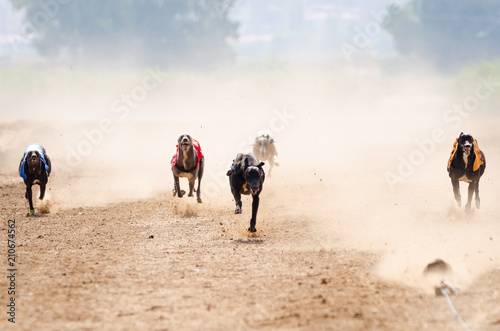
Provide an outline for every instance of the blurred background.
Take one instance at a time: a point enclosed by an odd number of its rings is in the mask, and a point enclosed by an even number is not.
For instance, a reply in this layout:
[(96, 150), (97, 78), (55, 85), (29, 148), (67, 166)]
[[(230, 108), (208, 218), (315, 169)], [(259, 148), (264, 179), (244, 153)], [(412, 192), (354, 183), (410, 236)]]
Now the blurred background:
[(283, 60), (316, 62), (349, 61), (356, 57), (362, 57), (368, 60), (404, 59), (426, 64), (442, 72), (455, 72), (480, 60), (494, 60), (500, 52), (500, 4), (493, 0), (398, 0), (358, 0), (354, 1), (302, 0), (216, 0), (210, 1), (184, 0), (131, 0), (121, 1), (73, 0), (0, 0), (0, 60), (3, 65), (35, 62), (56, 65), (83, 66), (99, 66), (107, 68), (127, 68), (148, 65), (161, 65), (163, 69), (181, 66), (189, 69), (221, 66), (244, 61)]

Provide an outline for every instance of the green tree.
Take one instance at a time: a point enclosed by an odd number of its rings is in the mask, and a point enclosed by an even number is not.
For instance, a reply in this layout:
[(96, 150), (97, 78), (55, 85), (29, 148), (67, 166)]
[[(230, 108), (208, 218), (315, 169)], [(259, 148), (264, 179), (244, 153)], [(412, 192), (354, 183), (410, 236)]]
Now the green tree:
[(228, 14), (236, 0), (104, 0), (11, 0), (15, 8), (25, 10), (25, 34), (30, 34), (30, 39), (41, 55), (50, 58), (66, 56), (76, 63), (102, 63), (106, 65), (116, 63), (144, 63), (168, 65), (200, 63), (204, 65), (230, 61), (234, 55), (227, 41), (231, 38), (235, 38), (238, 24), (229, 19)]
[(399, 10), (400, 14), (391, 16), (386, 25), (386, 30), (392, 34), (396, 46), (401, 54), (417, 59), (425, 60), (446, 71), (454, 71), (469, 63), (482, 59), (492, 59), (500, 55), (500, 2), (495, 0), (413, 0), (398, 8), (392, 4), (391, 13)]

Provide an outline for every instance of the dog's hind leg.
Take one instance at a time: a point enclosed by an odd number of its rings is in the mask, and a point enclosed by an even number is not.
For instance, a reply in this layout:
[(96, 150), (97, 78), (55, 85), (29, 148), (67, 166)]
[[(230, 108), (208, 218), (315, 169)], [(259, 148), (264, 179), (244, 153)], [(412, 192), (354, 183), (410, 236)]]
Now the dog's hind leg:
[(259, 201), (260, 199), (258, 195), (253, 195), (252, 208), (252, 217), (250, 221), (250, 226), (248, 230), (248, 231), (252, 232), (256, 232), (256, 227), (255, 229), (256, 223), (256, 218), (259, 205)]
[(479, 181), (475, 183), (475, 200), (476, 208), (479, 209), (480, 209), (480, 205), (479, 188)]
[(47, 177), (48, 176), (49, 178), (51, 171), (51, 161), (49, 157), (47, 156), (49, 155), (45, 155), (45, 159), (47, 163), (48, 169)]
[(271, 173), (274, 166), (274, 161), (271, 157), (269, 160), (270, 167), (269, 172), (268, 174), (270, 178), (271, 177)]
[(200, 186), (201, 188), (201, 180), (203, 176), (204, 168), (204, 160), (203, 157), (200, 161), (199, 169), (198, 174), (198, 178), (197, 197), (197, 201), (198, 203), (202, 203), (201, 195), (201, 191)]
[(458, 177), (457, 179), (453, 179), (452, 177), (451, 181), (452, 181), (453, 190), (455, 199), (458, 205), (458, 207), (461, 207), (461, 197), (460, 193)]
[(34, 215), (35, 212), (32, 199), (32, 187), (31, 185), (27, 185), (26, 190), (26, 195), (25, 195), (28, 200), (30, 209), (29, 213), (30, 215)]
[(172, 190), (172, 191), (174, 198), (177, 194), (177, 187), (175, 181), (175, 175), (174, 178), (174, 186)]
[(270, 155), (269, 160), (270, 163), (271, 161), (275, 164), (273, 165), (279, 166), (278, 153), (274, 144), (274, 143), (269, 146)]
[(475, 186), (474, 182), (471, 182), (470, 184), (469, 182), (468, 193), (467, 203), (465, 207), (466, 210), (470, 210), (471, 208), (471, 203), (474, 192)]

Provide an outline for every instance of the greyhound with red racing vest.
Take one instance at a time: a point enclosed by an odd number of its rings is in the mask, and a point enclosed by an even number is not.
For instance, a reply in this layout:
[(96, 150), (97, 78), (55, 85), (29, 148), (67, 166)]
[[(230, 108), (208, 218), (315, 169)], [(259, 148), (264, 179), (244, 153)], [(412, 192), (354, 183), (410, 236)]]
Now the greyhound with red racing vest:
[(197, 202), (202, 203), (200, 185), (204, 169), (204, 156), (201, 150), (200, 144), (189, 135), (185, 134), (178, 138), (177, 152), (173, 157), (171, 161), (172, 170), (174, 181), (173, 196), (177, 195), (180, 199), (186, 192), (180, 188), (179, 177), (184, 177), (188, 179), (189, 183), (189, 197), (193, 196), (195, 181), (197, 178), (198, 182), (198, 186), (196, 191), (197, 195)]

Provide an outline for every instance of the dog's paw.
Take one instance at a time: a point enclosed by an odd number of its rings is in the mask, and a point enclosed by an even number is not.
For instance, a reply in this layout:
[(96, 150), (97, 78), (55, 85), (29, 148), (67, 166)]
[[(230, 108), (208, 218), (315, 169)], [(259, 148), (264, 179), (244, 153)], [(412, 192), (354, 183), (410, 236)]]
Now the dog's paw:
[(172, 191), (173, 195), (174, 198), (177, 194), (177, 192), (174, 188)]
[(42, 200), (45, 198), (41, 197), (39, 199), (40, 201), (44, 201)]
[(254, 227), (249, 227), (248, 230), (250, 232), (256, 232), (256, 228)]
[(198, 203), (202, 203), (202, 199), (198, 197), (197, 200)]
[(235, 212), (235, 214), (241, 214), (242, 212), (242, 211), (241, 207), (236, 207)]
[(30, 209), (28, 216), (30, 215), (34, 215), (35, 213), (35, 209)]

